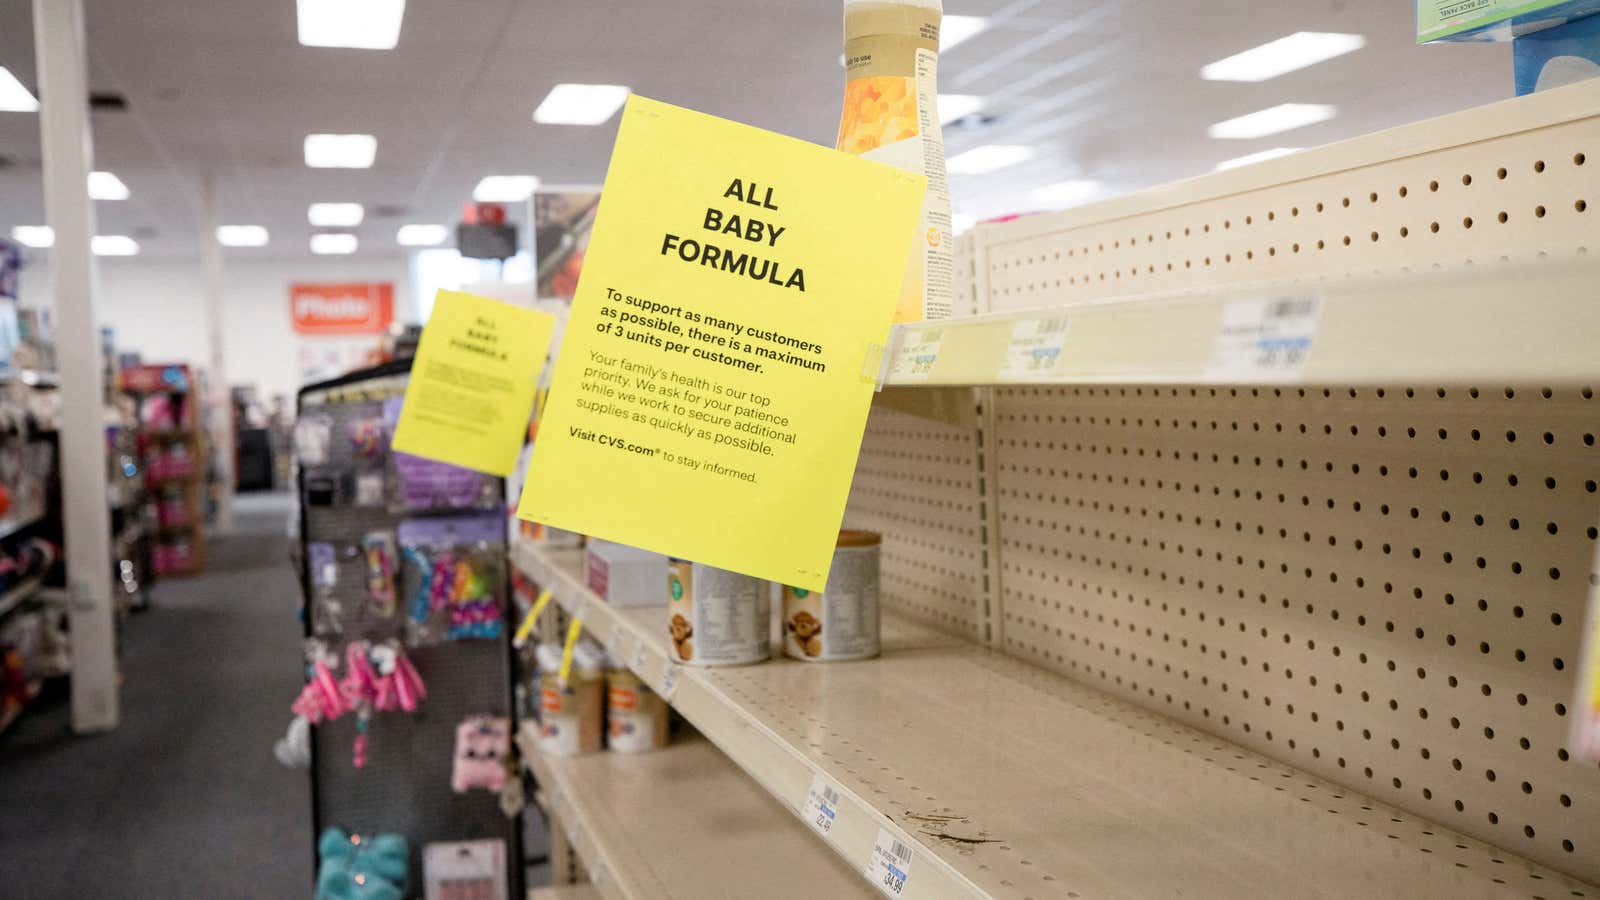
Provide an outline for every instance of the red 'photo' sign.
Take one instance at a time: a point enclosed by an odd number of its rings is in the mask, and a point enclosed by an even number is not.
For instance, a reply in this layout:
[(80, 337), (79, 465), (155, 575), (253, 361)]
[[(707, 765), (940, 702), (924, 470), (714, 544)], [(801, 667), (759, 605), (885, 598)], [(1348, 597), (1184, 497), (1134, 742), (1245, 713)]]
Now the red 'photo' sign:
[(302, 334), (324, 335), (375, 334), (384, 332), (391, 323), (393, 314), (393, 284), (388, 282), (375, 283), (293, 283), (290, 289), (291, 316), (295, 331)]

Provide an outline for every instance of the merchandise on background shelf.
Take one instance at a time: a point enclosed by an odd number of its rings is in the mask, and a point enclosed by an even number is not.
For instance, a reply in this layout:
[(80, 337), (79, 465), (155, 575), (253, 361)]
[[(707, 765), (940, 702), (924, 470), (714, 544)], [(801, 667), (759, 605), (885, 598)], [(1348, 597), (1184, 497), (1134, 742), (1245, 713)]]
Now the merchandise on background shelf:
[(174, 540), (155, 545), (151, 551), (151, 565), (156, 574), (161, 575), (186, 573), (193, 570), (195, 562), (193, 548), (188, 538), (179, 538)]
[[(492, 509), (500, 505), (499, 479), (483, 473), (405, 453), (392, 452), (386, 455), (392, 466), (390, 509), (398, 513), (430, 510), (467, 509)], [(403, 404), (403, 397), (393, 397), (383, 403), (383, 418), (385, 433), (391, 438)]]
[(574, 652), (574, 670), (566, 685), (562, 684), (558, 674), (562, 657), (562, 647), (556, 644), (541, 644), (537, 651), (541, 697), (539, 739), (539, 752), (554, 756), (569, 756), (600, 751), (602, 744), (602, 726), (604, 709), (602, 656), (583, 641)]
[(506, 844), (501, 839), (430, 843), (423, 848), (422, 862), (425, 887), (425, 900), (508, 900), (508, 888), (506, 882)]
[(928, 177), (919, 226), (894, 319), (898, 323), (944, 318), (952, 315), (953, 236), (947, 175), (940, 120), (936, 106), (936, 76), (942, 8), (940, 0), (844, 0), (844, 20), (847, 81), (837, 145), (840, 150)]
[(188, 447), (182, 444), (173, 444), (164, 450), (151, 454), (146, 468), (148, 476), (152, 481), (159, 481), (186, 478), (194, 472), (194, 461)]
[(584, 580), (590, 589), (612, 607), (624, 607), (657, 605), (660, 601), (658, 592), (667, 568), (667, 557), (661, 554), (617, 543), (595, 539), (588, 542), (584, 562)]
[(785, 585), (782, 592), (784, 643), (786, 656), (813, 662), (860, 659), (875, 656), (880, 652), (879, 575), (881, 535), (868, 531), (841, 530), (824, 592), (820, 594)]
[(475, 787), (499, 792), (508, 778), (507, 764), (510, 754), (510, 724), (507, 718), (486, 716), (473, 716), (462, 721), (456, 729), (456, 746), (452, 769), (451, 786), (454, 792), (463, 793)]
[(498, 639), (504, 630), (500, 583), (505, 569), (504, 522), (497, 514), (442, 518), (415, 519), (400, 522), (398, 534), (404, 565), (408, 644), (431, 644), (441, 640), (471, 638)]
[(742, 665), (768, 660), (771, 652), (769, 640), (771, 599), (770, 583), (760, 579), (681, 559), (671, 559), (668, 568), (667, 583), (669, 600), (667, 626), (676, 661), (699, 666)]
[(664, 747), (668, 740), (669, 712), (666, 703), (634, 674), (613, 662), (606, 672), (606, 746), (608, 750), (625, 753), (637, 753)]
[(409, 887), (409, 847), (404, 837), (398, 834), (373, 834), (347, 833), (339, 828), (329, 828), (320, 835), (318, 842), (319, 865), (316, 884), (315, 900), (403, 900)]
[(555, 549), (584, 547), (585, 543), (585, 535), (526, 520), (518, 519), (517, 521), (520, 533), (527, 538), (546, 547)]
[(387, 618), (394, 614), (396, 603), (395, 581), (396, 559), (396, 546), (394, 533), (386, 531), (369, 532), (363, 539), (363, 548), (367, 571), (368, 601), (378, 615)]
[(157, 505), (157, 521), (162, 528), (177, 528), (189, 524), (189, 510), (185, 493), (181, 487), (173, 486), (165, 488)]

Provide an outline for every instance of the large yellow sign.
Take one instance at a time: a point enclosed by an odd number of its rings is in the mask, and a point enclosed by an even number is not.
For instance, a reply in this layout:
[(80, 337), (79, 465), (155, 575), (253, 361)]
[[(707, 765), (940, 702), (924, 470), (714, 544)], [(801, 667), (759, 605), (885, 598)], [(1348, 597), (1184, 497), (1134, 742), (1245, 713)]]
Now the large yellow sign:
[(792, 138), (634, 96), (624, 110), (593, 233), (518, 511), (520, 517), (812, 590), (824, 587), (874, 387), (877, 361), (902, 284), (926, 179)]

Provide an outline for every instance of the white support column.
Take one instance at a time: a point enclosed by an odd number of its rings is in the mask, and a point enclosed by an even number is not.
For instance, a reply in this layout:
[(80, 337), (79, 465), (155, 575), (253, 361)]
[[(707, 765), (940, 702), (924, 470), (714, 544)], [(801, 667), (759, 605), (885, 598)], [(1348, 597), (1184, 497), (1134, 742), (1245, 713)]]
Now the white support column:
[(62, 414), (59, 440), (72, 654), (71, 701), (73, 728), (79, 732), (110, 730), (119, 720), (118, 672), (115, 645), (101, 363), (95, 306), (96, 268), (91, 245), (97, 219), (86, 188), (92, 157), (82, 0), (34, 0), (35, 47), (38, 66), (46, 216), (56, 238), (49, 260), (54, 292)]
[(222, 252), (216, 233), (218, 221), (214, 175), (207, 173), (202, 180), (202, 205), (200, 247), (208, 320), (210, 397), (206, 399), (212, 410), (208, 440), (219, 468), (220, 490), (217, 497), (216, 524), (219, 531), (229, 529), (232, 524), (232, 507), (235, 483), (235, 462), (233, 404), (225, 367), (223, 340), (225, 320), (225, 297)]

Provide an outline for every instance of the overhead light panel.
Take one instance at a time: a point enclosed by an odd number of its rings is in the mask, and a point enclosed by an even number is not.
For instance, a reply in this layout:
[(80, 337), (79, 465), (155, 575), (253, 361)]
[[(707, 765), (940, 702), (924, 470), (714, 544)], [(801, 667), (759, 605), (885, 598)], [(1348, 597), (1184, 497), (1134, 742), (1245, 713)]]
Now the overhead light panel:
[(1226, 160), (1218, 163), (1215, 168), (1218, 172), (1239, 167), (1300, 152), (1300, 148), (1278, 147)]
[(473, 198), (480, 202), (518, 202), (526, 200), (539, 185), (539, 180), (536, 176), (520, 175), (491, 175), (483, 178), (474, 189)]
[(533, 112), (533, 121), (543, 124), (576, 125), (598, 125), (610, 119), (625, 102), (630, 92), (630, 88), (618, 85), (563, 83), (555, 86)]
[(93, 254), (101, 256), (133, 256), (138, 254), (140, 250), (138, 243), (130, 237), (125, 235), (97, 235), (92, 238), (91, 247)]
[(985, 30), (989, 23), (987, 18), (961, 15), (944, 15), (940, 27), (940, 52), (945, 52)]
[(5, 67), (0, 67), (0, 111), (15, 112), (38, 112), (39, 103), (32, 93)]
[(265, 246), (269, 241), (269, 232), (265, 227), (257, 225), (223, 225), (216, 228), (216, 236), (219, 243), (224, 246), (233, 247), (256, 247)]
[(329, 233), (311, 235), (309, 246), (312, 252), (319, 255), (347, 255), (356, 252), (359, 243), (356, 235), (345, 233)]
[(405, 0), (297, 0), (299, 42), (304, 46), (367, 49), (392, 49), (397, 45), (405, 7)]
[(1030, 147), (1018, 145), (984, 145), (949, 158), (947, 162), (947, 173), (954, 175), (981, 175), (1020, 163), (1032, 157), (1035, 153)]
[(14, 240), (28, 247), (41, 249), (53, 246), (54, 240), (53, 229), (49, 226), (14, 226), (11, 231), (11, 235)]
[(113, 173), (106, 171), (92, 171), (88, 177), (88, 192), (91, 199), (107, 201), (119, 201), (129, 199), (130, 191), (122, 181)]
[(1362, 49), (1366, 44), (1366, 37), (1358, 34), (1313, 32), (1298, 32), (1206, 65), (1200, 71), (1201, 78), (1208, 81), (1261, 82)]
[(1257, 138), (1298, 128), (1332, 119), (1337, 115), (1337, 107), (1324, 104), (1286, 103), (1249, 114), (1213, 124), (1208, 129), (1209, 136), (1215, 139), (1229, 139), (1240, 140)]
[(1058, 182), (1035, 190), (1031, 197), (1036, 201), (1054, 208), (1065, 208), (1082, 204), (1097, 195), (1101, 189), (1099, 182), (1091, 180), (1076, 179)]
[(375, 136), (364, 134), (310, 134), (305, 137), (303, 144), (304, 161), (309, 168), (370, 168), (374, 164), (377, 142)]
[(448, 230), (445, 225), (431, 224), (408, 224), (400, 227), (397, 233), (396, 240), (401, 246), (434, 246), (442, 243), (448, 238)]
[(975, 95), (951, 94), (938, 94), (937, 99), (937, 108), (939, 113), (941, 124), (948, 124), (979, 111), (983, 105), (983, 98)]
[(310, 204), (308, 208), (308, 221), (312, 226), (323, 227), (353, 227), (360, 224), (364, 217), (364, 209), (361, 204), (352, 202), (320, 202)]

